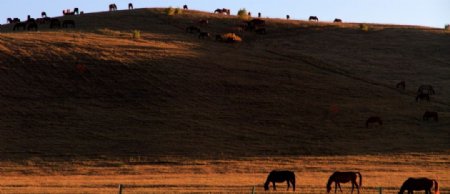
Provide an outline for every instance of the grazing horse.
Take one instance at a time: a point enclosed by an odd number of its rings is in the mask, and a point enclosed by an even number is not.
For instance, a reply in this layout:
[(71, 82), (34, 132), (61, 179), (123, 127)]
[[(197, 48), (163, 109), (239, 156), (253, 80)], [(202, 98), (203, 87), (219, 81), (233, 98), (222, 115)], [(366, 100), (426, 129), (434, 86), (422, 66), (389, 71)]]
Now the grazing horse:
[(287, 183), (287, 190), (289, 190), (290, 184), (291, 182), (293, 189), (294, 192), (295, 190), (295, 176), (294, 172), (290, 171), (276, 171), (274, 170), (270, 172), (264, 184), (264, 188), (266, 191), (269, 190), (269, 186), (270, 182), (272, 182), (273, 188), (273, 190), (276, 190), (276, 186), (275, 184), (276, 182), (280, 183), (286, 181)]
[(60, 23), (59, 19), (53, 18), (50, 20), (50, 28), (58, 27), (59, 29), (61, 27), (61, 23)]
[(418, 94), (427, 94), (431, 95), (435, 94), (435, 91), (431, 85), (421, 85), (418, 90)]
[(188, 6), (185, 4), (184, 6), (183, 4), (183, 9), (186, 10), (188, 10)]
[(131, 10), (135, 9), (134, 8), (132, 3), (129, 3), (128, 5), (128, 9)]
[(309, 19), (309, 21), (314, 21), (319, 22), (319, 20), (317, 16), (310, 16)]
[(200, 31), (201, 30), (197, 27), (193, 26), (190, 26), (186, 28), (186, 32), (189, 33), (199, 33)]
[(369, 128), (369, 124), (372, 123), (378, 123), (379, 125), (383, 125), (381, 118), (376, 116), (371, 116), (373, 117), (369, 117), (366, 122), (366, 128)]
[(406, 87), (405, 81), (402, 80), (402, 81), (396, 84), (396, 88), (401, 88), (399, 89), (405, 90), (405, 85)]
[(420, 93), (422, 94), (418, 94), (416, 97), (416, 102), (419, 102), (419, 98), (421, 100), (425, 100), (430, 101), (430, 97), (429, 94), (425, 93)]
[(47, 17), (47, 15), (45, 11), (43, 11), (42, 13), (41, 11), (41, 16), (42, 18)]
[(73, 10), (74, 14), (77, 14), (78, 16), (79, 12), (79, 8), (75, 7), (77, 8), (74, 8), (74, 12)]
[[(335, 193), (337, 192), (337, 188), (338, 186), (340, 190), (342, 193), (342, 190), (340, 184), (341, 183), (346, 183), (350, 181), (351, 181), (352, 185), (352, 189), (351, 192), (352, 194), (355, 186), (356, 186), (358, 193), (359, 194), (359, 191), (362, 186), (362, 177), (361, 173), (357, 172), (334, 172), (329, 178), (326, 186), (327, 190), (327, 193), (330, 193), (331, 189), (331, 185), (334, 181), (335, 185)], [(359, 176), (359, 186), (358, 183), (356, 182), (357, 176), (358, 174)]]
[(342, 20), (338, 18), (335, 18), (333, 22), (336, 23), (342, 23)]
[(20, 27), (21, 28), (24, 30), (26, 29), (27, 23), (23, 22), (18, 22), (20, 23), (16, 23), (13, 28), (13, 30), (14, 32), (17, 28), (17, 31)]
[(72, 28), (75, 28), (75, 21), (73, 20), (64, 20), (62, 23), (62, 27), (64, 28), (68, 28), (69, 24)]
[(32, 28), (33, 29), (36, 31), (38, 30), (38, 24), (35, 22), (27, 22), (27, 29), (29, 32)]
[(110, 4), (109, 7), (109, 11), (116, 11), (117, 9), (117, 8), (116, 4)]
[(10, 24), (13, 22), (12, 18), (7, 18), (7, 23), (11, 23)]
[(433, 187), (433, 183), (434, 183), (435, 189), (434, 193), (437, 194), (439, 193), (439, 188), (438, 183), (437, 181), (433, 179), (423, 178), (408, 178), (402, 185), (398, 194), (403, 194), (406, 189), (408, 192), (408, 194), (413, 194), (413, 191), (416, 191), (425, 190), (425, 194), (431, 194), (431, 188)]
[(210, 37), (210, 33), (206, 32), (200, 32), (198, 36), (199, 39), (204, 39)]
[(438, 114), (437, 112), (427, 111), (426, 111), (423, 116), (423, 120), (426, 121), (427, 121), (431, 118), (435, 120), (437, 123), (438, 119)]

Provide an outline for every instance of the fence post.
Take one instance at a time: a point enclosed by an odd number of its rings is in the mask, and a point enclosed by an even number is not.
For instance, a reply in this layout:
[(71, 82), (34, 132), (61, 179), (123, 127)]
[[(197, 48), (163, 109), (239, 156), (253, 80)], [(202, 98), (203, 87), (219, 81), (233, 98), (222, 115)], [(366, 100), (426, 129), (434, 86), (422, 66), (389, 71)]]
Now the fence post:
[(382, 189), (383, 191), (382, 187), (379, 187), (379, 194), (382, 194)]
[(254, 185), (252, 189), (252, 194), (256, 194), (255, 187)]
[(119, 194), (122, 194), (123, 185), (121, 184), (119, 184)]

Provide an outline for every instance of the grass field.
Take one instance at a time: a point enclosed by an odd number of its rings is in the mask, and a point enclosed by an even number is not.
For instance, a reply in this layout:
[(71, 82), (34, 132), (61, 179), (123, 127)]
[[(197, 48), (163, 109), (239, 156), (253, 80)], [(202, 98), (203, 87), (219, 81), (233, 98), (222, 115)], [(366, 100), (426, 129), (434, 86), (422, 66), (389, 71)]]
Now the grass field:
[[(422, 176), (439, 179), (444, 193), (449, 191), (450, 111), (450, 33), (441, 29), (413, 26), (366, 24), (370, 30), (364, 31), (355, 23), (332, 24), (266, 18), (267, 35), (258, 35), (253, 32), (237, 32), (243, 39), (243, 43), (231, 44), (213, 41), (213, 37), (203, 40), (185, 31), (185, 27), (196, 24), (201, 19), (209, 19), (209, 25), (199, 27), (213, 35), (233, 32), (243, 22), (235, 16), (218, 15), (196, 11), (186, 11), (178, 15), (168, 16), (163, 9), (137, 9), (137, 10), (85, 14), (81, 16), (67, 16), (59, 19), (74, 19), (78, 26), (74, 29), (48, 29), (47, 25), (40, 25), (38, 32), (12, 31), (12, 25), (4, 25), (0, 30), (0, 149), (0, 193), (115, 193), (119, 184), (124, 184), (126, 193), (169, 192), (201, 192), (248, 193), (254, 185), (259, 193), (268, 172), (273, 169), (287, 169), (296, 171), (301, 193), (323, 193), (327, 177), (335, 170), (357, 170), (363, 173), (365, 192), (375, 191), (380, 186), (393, 193), (408, 176)], [(414, 102), (417, 88), (423, 84), (432, 84), (436, 91), (429, 101)], [(427, 110), (439, 112), (439, 122), (422, 122), (422, 114)], [(371, 116), (381, 116), (384, 125), (365, 127), (365, 120)], [(406, 80), (406, 91), (399, 90), (394, 87), (401, 80)], [(132, 38), (134, 29), (140, 31), (140, 39)], [(280, 190), (284, 190), (286, 185), (280, 184)]]

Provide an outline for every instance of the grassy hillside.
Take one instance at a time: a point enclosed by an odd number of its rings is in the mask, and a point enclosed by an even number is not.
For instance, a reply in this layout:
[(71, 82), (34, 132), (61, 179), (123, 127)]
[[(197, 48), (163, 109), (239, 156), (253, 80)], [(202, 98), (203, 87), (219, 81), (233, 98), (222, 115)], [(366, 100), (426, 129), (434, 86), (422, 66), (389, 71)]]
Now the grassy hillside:
[[(90, 14), (64, 17), (76, 20), (77, 28), (52, 30), (42, 24), (38, 32), (12, 32), (12, 25), (2, 26), (0, 36), (0, 149), (4, 159), (20, 159), (34, 157), (116, 158), (136, 156), (232, 157), (256, 156), (326, 155), (371, 154), (380, 153), (429, 152), (448, 153), (450, 146), (450, 78), (450, 33), (439, 29), (411, 26), (398, 26), (369, 24), (369, 32), (359, 30), (359, 24), (316, 23), (266, 19), (268, 35), (257, 35), (249, 31), (242, 34), (244, 41), (238, 44), (219, 43), (211, 39), (201, 40), (195, 35), (187, 33), (183, 29), (201, 19), (209, 19), (210, 24), (200, 28), (213, 34), (230, 32), (233, 27), (242, 23), (238, 18), (186, 10), (182, 15), (167, 16), (162, 9), (138, 9), (140, 10)], [(414, 102), (415, 92), (422, 83), (434, 85), (437, 94), (431, 97), (431, 102)], [(440, 122), (422, 122), (422, 115), (425, 110), (439, 111)], [(381, 116), (385, 125), (365, 128), (365, 120), (371, 116)], [(394, 85), (401, 80), (406, 80), (406, 92), (398, 91)], [(131, 39), (131, 30), (141, 30), (141, 39)], [(87, 68), (81, 72), (77, 65)]]

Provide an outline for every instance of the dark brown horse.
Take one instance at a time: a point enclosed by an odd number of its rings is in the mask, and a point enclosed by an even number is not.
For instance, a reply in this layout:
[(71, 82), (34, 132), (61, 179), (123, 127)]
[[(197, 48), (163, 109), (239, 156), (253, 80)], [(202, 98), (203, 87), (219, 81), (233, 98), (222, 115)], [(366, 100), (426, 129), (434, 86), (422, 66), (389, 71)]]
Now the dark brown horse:
[(338, 18), (335, 18), (333, 22), (336, 23), (342, 23), (342, 20)]
[(117, 11), (117, 7), (116, 4), (110, 4), (109, 7), (109, 11)]
[(309, 19), (309, 21), (314, 21), (319, 22), (319, 20), (317, 16), (310, 16)]
[(426, 121), (430, 120), (428, 119), (434, 119), (437, 123), (438, 119), (438, 114), (437, 112), (427, 111), (426, 111), (423, 116), (423, 120)]
[(396, 84), (396, 88), (398, 88), (404, 90), (405, 90), (406, 85), (404, 80), (400, 81), (400, 82)]
[(290, 15), (286, 15), (286, 19), (289, 20), (290, 19)]
[(135, 9), (134, 8), (132, 3), (129, 3), (128, 5), (128, 9), (131, 10)]
[(435, 91), (431, 85), (421, 85), (418, 90), (418, 94), (425, 94), (434, 95), (435, 93)]
[(366, 122), (366, 128), (369, 128), (369, 124), (372, 123), (378, 123), (379, 125), (383, 125), (381, 118), (376, 116), (371, 116), (373, 117), (369, 117)]
[(79, 13), (79, 8), (78, 7), (74, 8), (74, 12), (73, 10), (74, 14), (78, 15)]
[(44, 12), (41, 12), (41, 16), (42, 18), (47, 17), (47, 16), (46, 12), (42, 11)]
[(221, 9), (220, 10), (219, 8), (215, 10), (214, 13), (223, 14), (231, 15), (230, 14), (230, 10), (225, 8)]
[(433, 183), (434, 183), (435, 189), (434, 193), (437, 194), (439, 194), (439, 188), (438, 183), (437, 181), (433, 179), (423, 178), (408, 178), (403, 184), (400, 189), (399, 194), (403, 194), (406, 189), (408, 192), (408, 194), (413, 194), (413, 191), (416, 191), (425, 190), (425, 194), (431, 194), (431, 188), (433, 187)]
[(420, 99), (421, 100), (425, 100), (430, 101), (430, 97), (429, 94), (425, 93), (421, 93), (417, 95), (416, 98), (416, 102), (420, 101), (418, 100)]
[(280, 183), (286, 181), (287, 181), (287, 190), (289, 190), (290, 184), (291, 182), (293, 189), (294, 192), (295, 190), (295, 176), (294, 172), (290, 171), (276, 171), (274, 170), (270, 172), (264, 184), (264, 188), (266, 191), (269, 190), (269, 186), (270, 182), (272, 182), (273, 188), (273, 190), (276, 190), (276, 186), (275, 184), (276, 182)]
[[(352, 185), (352, 189), (351, 192), (352, 194), (355, 186), (356, 186), (358, 193), (359, 194), (359, 191), (362, 186), (362, 177), (361, 173), (357, 172), (334, 172), (329, 178), (329, 179), (326, 186), (327, 190), (327, 193), (330, 193), (331, 189), (331, 185), (334, 181), (335, 185), (335, 193), (337, 192), (337, 188), (338, 186), (340, 190), (342, 193), (342, 190), (340, 184), (341, 183), (346, 183), (351, 181)], [(356, 182), (357, 176), (358, 174), (359, 176), (359, 186), (358, 183)]]
[(188, 10), (188, 6), (185, 4), (184, 6), (183, 4), (183, 9), (186, 10)]

